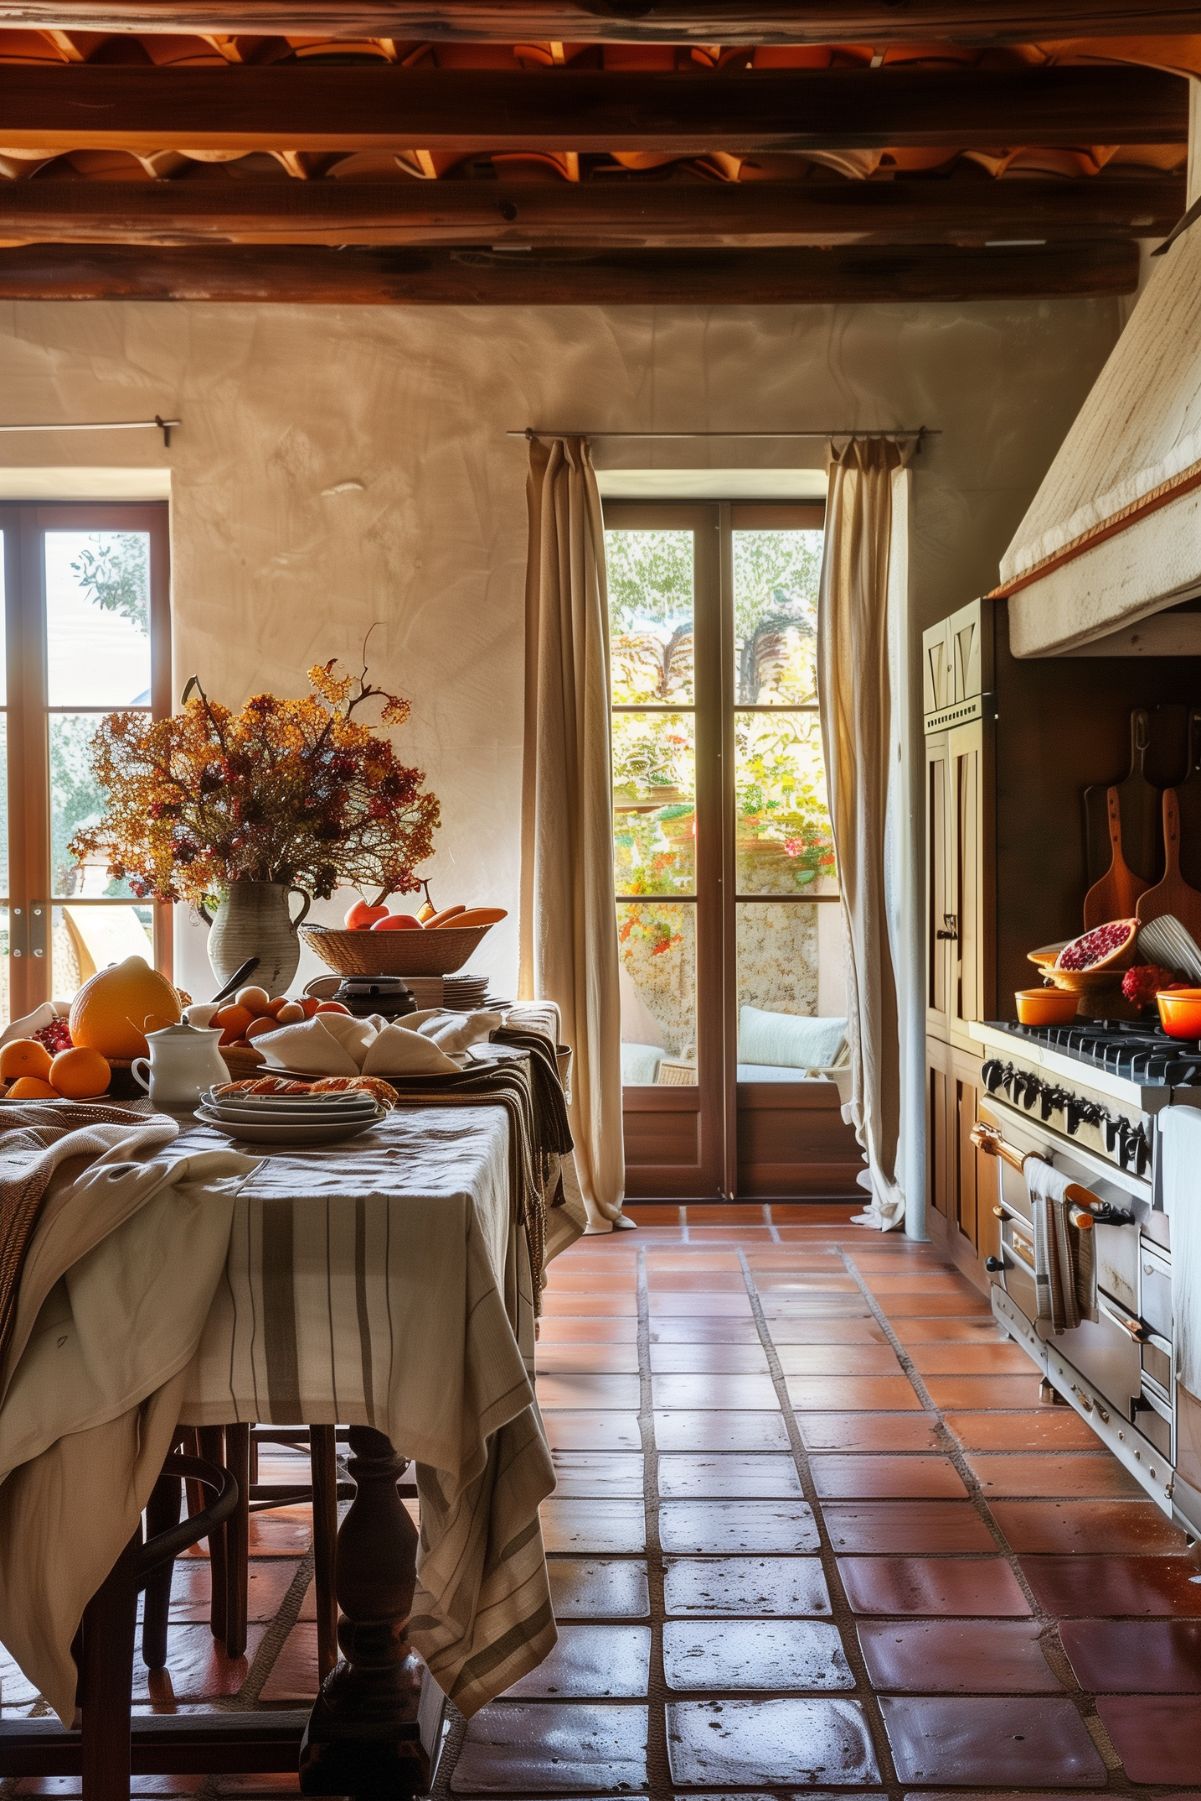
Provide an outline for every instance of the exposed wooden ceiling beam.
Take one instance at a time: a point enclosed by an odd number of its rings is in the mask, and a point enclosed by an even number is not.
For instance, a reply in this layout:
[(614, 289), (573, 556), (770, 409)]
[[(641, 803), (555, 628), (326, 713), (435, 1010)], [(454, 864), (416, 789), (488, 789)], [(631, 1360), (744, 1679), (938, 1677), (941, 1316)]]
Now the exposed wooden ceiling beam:
[(847, 70), (709, 74), (427, 71), (388, 66), (291, 65), (161, 69), (101, 64), (51, 68), (0, 64), (0, 144), (11, 149), (255, 150), (539, 149), (592, 151), (645, 150), (684, 155), (719, 149), (748, 152), (912, 146), (949, 147), (1183, 142), (1187, 134), (1187, 83), (1157, 70), (1115, 65), (1007, 71)]
[(485, 0), (172, 0), (0, 0), (0, 25), (94, 31), (312, 36), (345, 41), (371, 36), (440, 41), (694, 42), (703, 44), (958, 41), (974, 44), (1003, 44), (1059, 38), (1191, 33), (1201, 30), (1201, 5), (1184, 0), (1042, 0), (826, 0), (795, 4), (745, 4), (733, 0)]
[(468, 253), (349, 249), (187, 249), (147, 253), (140, 249), (33, 247), (0, 251), (0, 300), (168, 300), (293, 303), (465, 305), (732, 305), (845, 303), (1123, 294), (1136, 286), (1138, 258), (1135, 244), (1117, 242), (1045, 248), (971, 249), (924, 247), (911, 250), (848, 249), (697, 253), (655, 251), (558, 258), (530, 253)]
[(482, 181), (312, 181), (203, 179), (120, 183), (61, 180), (0, 183), (0, 241), (168, 246), (237, 244), (580, 247), (585, 246), (799, 247), (843, 243), (984, 243), (998, 239), (1076, 239), (1166, 235), (1186, 208), (1184, 177), (1129, 179), (1100, 176), (1076, 181), (1022, 179), (853, 181), (841, 179), (792, 183), (691, 184), (608, 181), (499, 185)]

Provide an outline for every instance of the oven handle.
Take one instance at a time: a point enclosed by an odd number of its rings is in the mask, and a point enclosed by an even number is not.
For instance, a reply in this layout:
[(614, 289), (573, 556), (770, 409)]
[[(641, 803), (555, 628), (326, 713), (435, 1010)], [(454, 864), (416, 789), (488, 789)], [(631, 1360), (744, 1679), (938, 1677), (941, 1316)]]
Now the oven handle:
[[(1073, 1209), (1069, 1216), (1071, 1225), (1082, 1231), (1091, 1230), (1095, 1224), (1133, 1225), (1136, 1216), (1128, 1210), (1116, 1207), (1080, 1184), (1070, 1183), (1065, 1190), (1065, 1197)], [(970, 1132), (972, 1144), (984, 1153), (998, 1157), (1022, 1175), (1028, 1159), (1040, 1155), (1034, 1152), (1024, 1153), (1005, 1140), (998, 1128), (977, 1120)]]

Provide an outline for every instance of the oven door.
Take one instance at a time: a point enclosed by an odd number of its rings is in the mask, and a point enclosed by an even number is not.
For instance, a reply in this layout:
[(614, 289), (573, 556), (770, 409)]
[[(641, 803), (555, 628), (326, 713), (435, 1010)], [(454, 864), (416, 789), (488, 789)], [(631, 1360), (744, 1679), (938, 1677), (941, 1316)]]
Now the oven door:
[(1018, 1152), (1046, 1157), (1071, 1180), (1116, 1206), (1136, 1213), (1134, 1224), (1095, 1226), (1099, 1317), (1059, 1336), (1037, 1319), (1032, 1212), (1027, 1186), (1019, 1172), (997, 1157), (996, 1209), (1000, 1219), (1000, 1269), (994, 1277), (1041, 1337), (1126, 1419), (1138, 1422), (1145, 1404), (1139, 1334), (1140, 1236), (1137, 1218), (1149, 1205), (1115, 1180), (1105, 1165), (1085, 1150), (1068, 1149), (1024, 1115), (993, 1099), (980, 1105), (981, 1122), (995, 1127)]

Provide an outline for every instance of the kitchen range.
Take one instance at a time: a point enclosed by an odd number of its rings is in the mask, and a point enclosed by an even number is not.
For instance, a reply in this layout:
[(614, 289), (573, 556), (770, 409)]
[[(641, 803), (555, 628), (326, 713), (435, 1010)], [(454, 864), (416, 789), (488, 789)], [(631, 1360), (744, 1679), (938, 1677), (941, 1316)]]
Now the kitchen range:
[[(974, 1144), (997, 1165), (992, 1210), (999, 1224), (999, 1250), (985, 1260), (995, 1317), (1043, 1372), (1046, 1400), (1060, 1398), (1075, 1408), (1163, 1510), (1195, 1538), (1201, 1538), (1201, 1404), (1175, 1381), (1171, 1230), (1164, 1204), (1162, 1125), (1168, 1107), (1201, 1107), (1201, 1045), (1170, 1039), (1159, 1027), (1139, 1022), (1081, 1019), (1063, 1027), (986, 1023), (970, 1028), (984, 1054)], [(1038, 1315), (1034, 1210), (1022, 1163), (1029, 1158), (1045, 1158), (1070, 1182), (1071, 1224), (1092, 1235), (1096, 1280), (1095, 1315), (1058, 1334)]]

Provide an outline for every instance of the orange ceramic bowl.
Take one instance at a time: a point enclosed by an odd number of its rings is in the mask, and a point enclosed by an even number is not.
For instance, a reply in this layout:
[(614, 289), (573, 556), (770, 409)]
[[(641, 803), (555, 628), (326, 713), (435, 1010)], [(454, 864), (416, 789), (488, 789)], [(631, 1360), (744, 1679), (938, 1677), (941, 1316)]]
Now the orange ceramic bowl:
[(1158, 992), (1156, 998), (1161, 1022), (1166, 1033), (1173, 1038), (1189, 1040), (1201, 1040), (1201, 988), (1181, 988)]
[(1015, 992), (1018, 1023), (1032, 1026), (1050, 1026), (1068, 1024), (1076, 1017), (1079, 1003), (1079, 994), (1055, 988), (1046, 987)]

